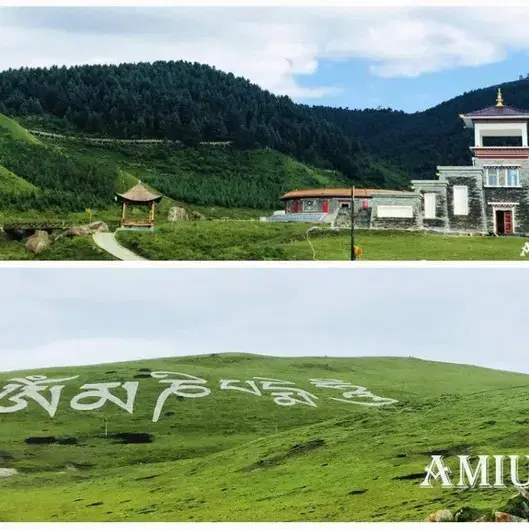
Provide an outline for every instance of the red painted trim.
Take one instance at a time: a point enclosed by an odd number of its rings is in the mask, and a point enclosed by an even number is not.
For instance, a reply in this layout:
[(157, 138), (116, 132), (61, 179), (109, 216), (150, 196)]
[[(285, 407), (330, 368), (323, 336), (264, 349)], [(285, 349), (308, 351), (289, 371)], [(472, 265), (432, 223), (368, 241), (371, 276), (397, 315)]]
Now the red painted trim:
[(525, 117), (516, 118), (514, 117), (504, 118), (500, 116), (496, 117), (498, 118), (484, 117), (483, 118), (470, 116), (464, 116), (469, 119), (478, 121), (481, 123), (496, 123), (500, 122), (505, 123), (515, 123), (526, 122), (529, 118)]

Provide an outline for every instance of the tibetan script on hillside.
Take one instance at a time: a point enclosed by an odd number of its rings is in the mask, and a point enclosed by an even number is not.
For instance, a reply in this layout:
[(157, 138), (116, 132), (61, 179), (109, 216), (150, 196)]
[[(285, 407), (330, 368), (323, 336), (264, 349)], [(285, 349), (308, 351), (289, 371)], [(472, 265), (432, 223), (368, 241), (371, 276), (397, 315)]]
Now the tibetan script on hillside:
[[(12, 413), (27, 409), (31, 403), (39, 405), (52, 418), (56, 415), (66, 383), (78, 379), (78, 375), (65, 378), (48, 378), (43, 375), (30, 375), (25, 377), (9, 379), (7, 385), (0, 389), (0, 413)], [(230, 379), (220, 379), (216, 387), (217, 391), (236, 391), (259, 397), (268, 398), (277, 405), (283, 407), (300, 406), (317, 407), (322, 398), (309, 391), (300, 388), (293, 382), (263, 377), (254, 377), (248, 380)], [(134, 414), (134, 404), (139, 391), (140, 382), (106, 382), (80, 385), (79, 393), (70, 400), (69, 405), (72, 410), (81, 411), (90, 411), (97, 410), (109, 403), (122, 409), (130, 414)], [(183, 373), (164, 371), (150, 372), (151, 379), (156, 380), (160, 386), (161, 392), (153, 404), (154, 408), (152, 421), (157, 422), (170, 399), (204, 398), (210, 396), (212, 392), (211, 386), (206, 379)], [(333, 397), (325, 396), (325, 400), (330, 400), (352, 404), (377, 407), (395, 404), (397, 400), (376, 396), (365, 388), (337, 379), (310, 379), (308, 383), (315, 388), (336, 390), (338, 396)]]

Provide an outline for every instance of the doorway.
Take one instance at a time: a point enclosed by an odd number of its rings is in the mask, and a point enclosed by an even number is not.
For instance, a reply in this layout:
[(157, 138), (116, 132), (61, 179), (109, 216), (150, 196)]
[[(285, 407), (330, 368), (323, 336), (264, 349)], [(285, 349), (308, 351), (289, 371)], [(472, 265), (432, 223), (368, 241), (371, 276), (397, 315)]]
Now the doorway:
[(495, 210), (495, 224), (496, 228), (495, 232), (499, 235), (507, 235), (513, 233), (513, 211), (509, 209), (510, 210)]

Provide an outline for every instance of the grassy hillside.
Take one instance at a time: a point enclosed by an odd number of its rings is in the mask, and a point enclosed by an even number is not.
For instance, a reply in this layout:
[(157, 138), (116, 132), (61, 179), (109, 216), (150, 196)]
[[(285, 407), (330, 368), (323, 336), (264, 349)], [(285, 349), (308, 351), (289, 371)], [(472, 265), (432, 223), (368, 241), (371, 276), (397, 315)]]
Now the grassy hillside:
[[(290, 190), (298, 188), (337, 187), (350, 184), (337, 173), (318, 170), (272, 150), (239, 151), (228, 147), (203, 146), (194, 148), (162, 144), (117, 144), (96, 146), (59, 139), (53, 143), (76, 158), (91, 163), (98, 159), (109, 166), (117, 167), (154, 188), (172, 199), (193, 206), (217, 206), (229, 208), (245, 208), (274, 210), (281, 207), (280, 196)], [(132, 182), (130, 178), (121, 184), (122, 188)]]
[[(37, 371), (50, 378), (79, 377), (59, 383), (65, 386), (54, 418), (32, 400), (27, 408), (0, 416), (0, 467), (19, 470), (17, 475), (1, 478), (4, 493), (0, 498), (0, 520), (12, 521), (421, 521), (428, 512), (442, 507), (487, 506), (505, 501), (513, 491), (420, 489), (418, 485), (431, 453), (463, 454), (504, 453), (525, 453), (527, 434), (526, 396), (529, 376), (467, 366), (428, 362), (410, 358), (278, 358), (240, 354), (216, 354), (200, 356)], [(74, 411), (69, 404), (83, 384), (139, 382), (132, 414), (112, 402), (92, 411)], [(161, 392), (169, 386), (150, 374), (157, 371), (170, 371), (202, 378), (210, 393), (198, 399), (172, 395), (164, 403), (157, 423), (152, 415)], [(280, 406), (255, 377), (270, 377), (294, 383), (296, 388), (312, 393), (312, 405)], [(373, 402), (369, 398), (350, 396), (337, 401), (347, 389), (313, 386), (311, 379), (338, 379), (365, 388), (374, 395), (398, 401), (377, 408), (357, 404)], [(240, 388), (256, 391), (243, 381), (253, 380), (263, 395), (235, 390), (221, 390), (220, 379), (238, 380)], [(0, 374), (1, 386), (11, 379), (38, 374), (32, 370)], [(124, 388), (111, 390), (121, 399), (126, 400)], [(78, 402), (87, 405), (99, 399), (92, 397)], [(14, 404), (4, 399), (2, 407)]]
[[(282, 206), (279, 197), (287, 191), (298, 188), (327, 187), (348, 185), (347, 180), (337, 172), (319, 170), (272, 150), (257, 150), (243, 151), (221, 146), (186, 147), (169, 144), (111, 144), (100, 146), (74, 140), (49, 138), (41, 142), (12, 120), (0, 115), (0, 182), (10, 196), (3, 199), (0, 207), (17, 211), (33, 209), (46, 211), (55, 208), (66, 214), (90, 208), (110, 208), (114, 206), (113, 195), (115, 191), (122, 192), (134, 185), (139, 179), (172, 200), (193, 206), (257, 209), (271, 211)], [(21, 201), (20, 192), (29, 189), (35, 192)], [(115, 207), (116, 219), (120, 215)]]
[(35, 145), (41, 145), (41, 142), (34, 136), (28, 132), (25, 128), (20, 125), (15, 121), (0, 113), (0, 132), (3, 134), (7, 134), (14, 139), (17, 140)]

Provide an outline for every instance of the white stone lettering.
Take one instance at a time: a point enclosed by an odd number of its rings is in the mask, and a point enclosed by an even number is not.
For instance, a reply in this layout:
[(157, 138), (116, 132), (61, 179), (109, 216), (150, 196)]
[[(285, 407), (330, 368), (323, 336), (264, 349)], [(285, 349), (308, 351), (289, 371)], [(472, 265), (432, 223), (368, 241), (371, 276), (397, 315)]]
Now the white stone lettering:
[[(139, 386), (139, 382), (125, 382), (122, 386), (120, 382), (107, 383), (86, 384), (79, 388), (85, 391), (74, 397), (71, 401), (70, 405), (72, 409), (80, 411), (90, 411), (98, 409), (105, 405), (107, 401), (112, 402), (132, 415), (136, 394)], [(110, 390), (122, 387), (126, 392), (126, 401), (122, 400), (111, 393)]]
[[(203, 385), (208, 381), (191, 375), (174, 372), (152, 372), (151, 375), (153, 378), (160, 379), (160, 383), (170, 385), (170, 387), (163, 391), (158, 398), (154, 412), (152, 421), (157, 422), (163, 409), (165, 402), (169, 396), (174, 395), (189, 398), (197, 398), (204, 397), (210, 394), (211, 390)], [(175, 375), (180, 378), (174, 378)], [(170, 378), (166, 377), (173, 376)]]
[(310, 379), (310, 382), (317, 387), (335, 389), (349, 389), (351, 390), (343, 393), (341, 398), (330, 397), (331, 400), (356, 404), (366, 406), (372, 406), (376, 407), (393, 404), (399, 402), (396, 400), (377, 396), (370, 392), (364, 387), (351, 384), (338, 379)]
[[(0, 392), (0, 403), (4, 398), (13, 403), (9, 406), (4, 406), (0, 405), (0, 413), (11, 413), (28, 408), (28, 399), (32, 400), (43, 408), (52, 419), (55, 415), (59, 404), (62, 391), (64, 385), (56, 384), (78, 378), (77, 376), (59, 379), (49, 379), (43, 375), (31, 375), (23, 378), (14, 378), (9, 380), (12, 384), (7, 384)], [(41, 393), (49, 389), (50, 398), (48, 399)]]
[(307, 405), (313, 407), (318, 407), (314, 401), (318, 399), (318, 397), (304, 390), (295, 387), (295, 383), (275, 379), (260, 377), (254, 377), (261, 386), (263, 391), (270, 391), (275, 403), (281, 406), (292, 406), (298, 404)]
[(235, 390), (252, 394), (259, 396), (263, 396), (261, 392), (257, 386), (256, 382), (252, 380), (248, 380), (241, 383), (248, 385), (250, 387), (241, 387), (234, 384), (242, 382), (239, 380), (235, 380), (221, 379), (220, 382), (220, 390)]
[(529, 242), (527, 242), (523, 244), (522, 250), (520, 256), (523, 257), (525, 257), (528, 253), (529, 255)]
[(310, 379), (311, 384), (312, 384), (316, 387), (322, 388), (339, 389), (348, 389), (353, 388), (361, 390), (360, 392), (366, 391), (366, 387), (356, 386), (347, 382), (337, 379)]
[[(0, 391), (0, 413), (14, 413), (28, 408), (28, 402), (33, 401), (41, 406), (53, 418), (57, 411), (64, 386), (60, 383), (77, 379), (79, 375), (67, 378), (49, 379), (43, 375), (32, 375), (22, 378), (12, 378)], [(267, 377), (254, 377), (248, 380), (230, 379), (219, 379), (219, 387), (221, 391), (237, 391), (261, 397), (268, 395), (272, 397), (275, 404), (287, 407), (298, 405), (317, 407), (317, 396), (296, 386), (296, 383)], [(140, 382), (105, 382), (81, 385), (79, 394), (73, 397), (70, 402), (70, 408), (76, 411), (93, 411), (101, 408), (109, 401), (132, 415)], [(158, 422), (166, 401), (172, 394), (178, 398), (203, 398), (211, 393), (206, 380), (189, 374), (167, 371), (151, 372), (151, 377), (168, 386), (158, 397), (151, 421)], [(362, 386), (355, 385), (340, 379), (332, 379), (315, 378), (309, 380), (314, 387), (343, 391), (341, 398), (327, 397), (332, 400), (352, 404), (377, 407), (398, 403), (396, 400), (375, 395)], [(117, 389), (122, 394), (118, 397), (115, 393)]]

